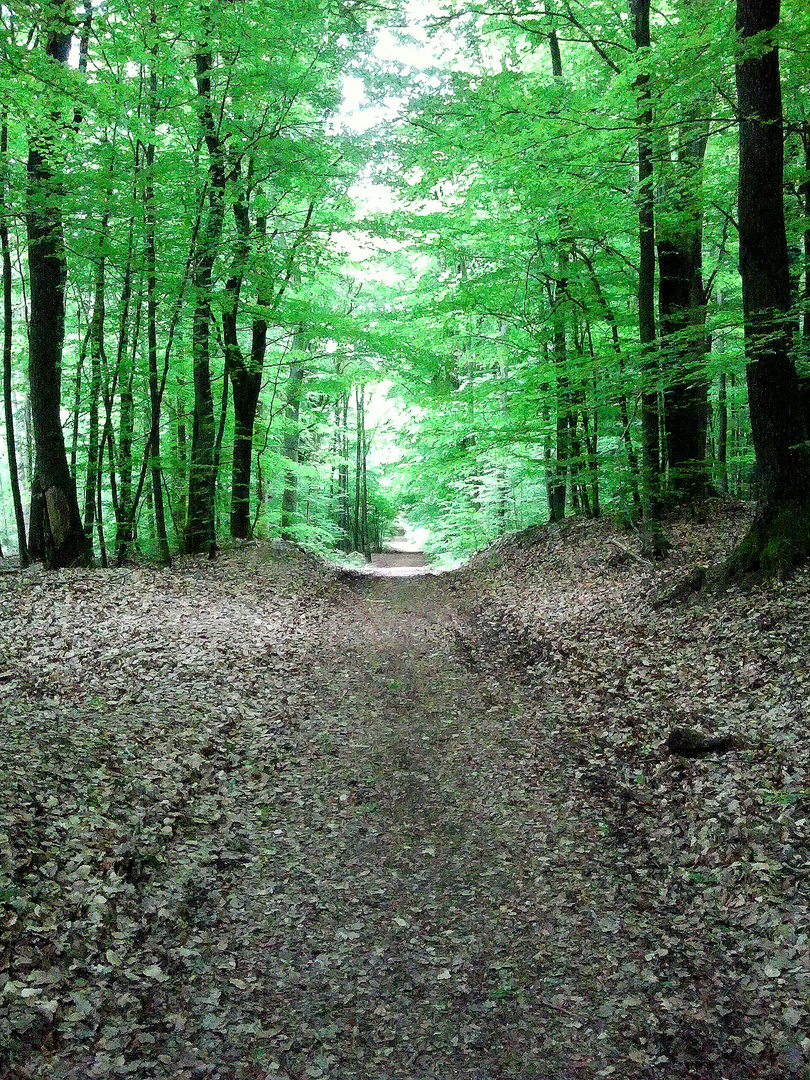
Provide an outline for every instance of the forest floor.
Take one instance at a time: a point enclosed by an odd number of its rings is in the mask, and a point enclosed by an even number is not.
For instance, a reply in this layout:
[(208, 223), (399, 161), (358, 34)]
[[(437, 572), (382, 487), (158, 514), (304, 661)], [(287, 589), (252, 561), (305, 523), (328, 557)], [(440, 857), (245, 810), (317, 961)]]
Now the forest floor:
[[(655, 604), (689, 567), (722, 556), (745, 527), (743, 511), (715, 505), (707, 522), (672, 521), (673, 552), (655, 568), (624, 552), (635, 545), (606, 521), (546, 526), (492, 548), (453, 574), (400, 577), (350, 574), (291, 548), (248, 546), (214, 562), (187, 560), (171, 572), (143, 569), (0, 574), (0, 1078), (44, 1078), (429, 1080), (806, 1078), (810, 1075), (810, 739), (810, 572), (782, 584), (749, 586), (671, 606)], [(666, 752), (673, 724), (738, 734), (746, 744), (724, 755), (685, 761)]]

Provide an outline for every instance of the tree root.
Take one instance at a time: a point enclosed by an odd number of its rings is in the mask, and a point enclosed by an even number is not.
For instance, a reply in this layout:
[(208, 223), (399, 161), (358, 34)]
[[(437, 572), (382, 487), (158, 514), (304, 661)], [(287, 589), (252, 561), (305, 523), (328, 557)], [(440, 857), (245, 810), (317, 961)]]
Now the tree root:
[(723, 565), (715, 568), (699, 567), (695, 569), (654, 603), (656, 609), (689, 601), (698, 594), (723, 594), (733, 581), (755, 581), (759, 578), (786, 580), (796, 568), (810, 560), (810, 502), (793, 501), (773, 507), (765, 506), (758, 512), (747, 532)]
[(747, 533), (727, 561), (723, 569), (724, 576), (730, 579), (758, 572), (769, 578), (786, 579), (796, 567), (810, 559), (810, 500), (782, 503), (775, 506), (766, 505), (758, 512)]

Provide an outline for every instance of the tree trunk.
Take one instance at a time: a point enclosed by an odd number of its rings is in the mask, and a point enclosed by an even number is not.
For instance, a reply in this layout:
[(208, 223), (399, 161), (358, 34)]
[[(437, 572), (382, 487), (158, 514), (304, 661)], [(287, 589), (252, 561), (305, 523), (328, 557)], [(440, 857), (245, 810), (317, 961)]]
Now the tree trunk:
[(762, 53), (762, 36), (775, 29), (779, 20), (780, 0), (737, 0), (737, 28), (744, 46), (755, 37), (756, 46), (736, 66), (740, 134), (739, 227), (749, 406), (759, 489), (759, 510), (749, 532), (728, 561), (730, 573), (761, 569), (768, 573), (786, 573), (810, 554), (810, 469), (808, 459), (806, 420), (801, 403), (797, 370), (791, 351), (790, 315), (791, 289), (783, 203), (783, 123), (778, 53), (775, 46)]
[[(128, 246), (119, 306), (119, 319), (115, 369), (118, 377), (119, 419), (117, 465), (119, 470), (117, 484), (111, 475), (111, 487), (117, 494), (114, 504), (116, 523), (115, 545), (118, 559), (123, 562), (127, 547), (134, 537), (134, 522), (131, 504), (132, 486), (132, 442), (134, 427), (133, 375), (134, 363), (130, 362), (129, 345), (129, 327), (131, 306), (134, 244), (134, 222), (131, 218)], [(115, 462), (110, 461), (111, 473), (115, 470)]]
[(568, 469), (570, 454), (570, 389), (567, 368), (566, 324), (564, 306), (566, 298), (568, 254), (561, 243), (558, 247), (558, 275), (555, 291), (553, 309), (554, 325), (553, 340), (556, 380), (556, 419), (555, 464), (552, 483), (548, 486), (550, 521), (559, 522), (565, 518), (565, 511)]
[[(252, 336), (249, 362), (245, 361), (237, 340), (237, 315), (243, 268), (239, 266), (229, 282), (233, 300), (232, 309), (223, 314), (223, 322), (227, 364), (230, 372), (234, 413), (234, 441), (231, 490), (230, 529), (231, 537), (245, 539), (250, 535), (250, 495), (253, 434), (259, 399), (266, 353), (268, 324), (263, 316), (255, 316), (252, 323)], [(234, 218), (243, 235), (242, 246), (247, 246), (248, 208), (237, 204), (234, 208)], [(260, 277), (257, 299), (259, 305), (269, 304), (271, 298), (266, 285)], [(259, 241), (266, 235), (266, 216), (257, 218), (256, 231)]]
[(232, 392), (234, 411), (234, 445), (233, 456), (230, 524), (231, 537), (245, 539), (250, 535), (250, 496), (253, 435), (262, 378), (262, 366), (266, 343), (266, 324), (264, 324), (263, 344), (257, 349), (256, 325), (254, 323), (252, 356), (262, 356), (262, 362), (255, 361), (256, 365), (235, 367), (231, 371)]
[(192, 343), (194, 406), (187, 515), (185, 527), (184, 548), (189, 555), (207, 550), (210, 559), (216, 554), (215, 517), (216, 474), (214, 466), (215, 426), (210, 366), (210, 326), (212, 318), (211, 297), (214, 264), (224, 222), (226, 174), (222, 141), (214, 119), (211, 97), (211, 74), (213, 60), (209, 44), (201, 45), (195, 59), (199, 117), (209, 157), (208, 194), (208, 219), (195, 258), (193, 274), (194, 300)]
[(157, 316), (158, 310), (155, 175), (155, 134), (158, 124), (159, 107), (158, 96), (158, 41), (156, 8), (151, 5), (149, 18), (154, 37), (149, 56), (148, 111), (150, 137), (145, 149), (144, 222), (144, 257), (146, 276), (147, 325), (147, 355), (150, 410), (149, 437), (150, 472), (158, 563), (167, 568), (171, 563), (166, 526), (161, 459), (161, 414), (162, 398), (158, 375)]
[[(109, 223), (109, 212), (105, 205), (100, 223), (93, 290), (93, 305), (90, 322), (88, 341), (91, 365), (87, 460), (84, 499), (84, 527), (89, 543), (93, 544), (93, 533), (101, 488), (101, 457), (102, 449), (100, 440), (99, 407), (102, 391), (102, 378), (101, 367), (104, 356), (104, 341), (106, 314), (106, 271), (105, 248)], [(108, 189), (106, 196), (107, 203), (111, 194)]]
[[(663, 536), (660, 524), (660, 459), (658, 383), (658, 367), (655, 349), (656, 337), (655, 314), (655, 233), (652, 147), (651, 138), (652, 113), (649, 74), (642, 72), (636, 78), (636, 89), (639, 112), (637, 119), (638, 174), (639, 274), (638, 284), (639, 334), (642, 362), (642, 501), (645, 523), (643, 542), (644, 552), (649, 557), (661, 557), (669, 546)], [(637, 56), (646, 61), (651, 46), (650, 25), (650, 0), (631, 0), (634, 23), (634, 43)]]
[(728, 423), (727, 378), (725, 373), (719, 374), (717, 418), (716, 457), (719, 473), (718, 486), (721, 491), (727, 494), (729, 490), (727, 466), (728, 450)]
[[(622, 437), (627, 459), (631, 491), (636, 514), (640, 513), (641, 505), (638, 462), (631, 436), (629, 411), (625, 386), (625, 364), (615, 315), (603, 292), (592, 261), (584, 252), (578, 251), (578, 256), (587, 266), (593, 289), (605, 319), (611, 329), (612, 348), (618, 362), (621, 387), (618, 396), (618, 403), (623, 432)], [(593, 358), (593, 348), (590, 354)], [(593, 452), (596, 454), (596, 445)]]
[(363, 428), (363, 404), (364, 388), (355, 388), (356, 430), (355, 481), (353, 544), (353, 551), (362, 551), (364, 538), (362, 534), (362, 484), (363, 440), (362, 436)]
[(347, 390), (338, 399), (336, 407), (336, 423), (338, 432), (337, 505), (337, 518), (341, 534), (339, 545), (344, 552), (351, 551), (349, 480), (349, 447), (348, 418), (350, 395)]
[(803, 275), (804, 279), (803, 304), (804, 309), (801, 329), (802, 345), (803, 370), (800, 376), (800, 386), (802, 405), (806, 424), (810, 429), (810, 120), (805, 120), (801, 126), (800, 133), (804, 157), (804, 179), (799, 188), (805, 224), (803, 235)]
[(292, 464), (286, 471), (282, 497), (281, 518), (281, 534), (283, 539), (289, 540), (293, 538), (292, 530), (297, 508), (297, 476), (295, 467), (299, 459), (300, 437), (299, 417), (304, 377), (304, 369), (302, 361), (303, 345), (303, 337), (300, 331), (293, 336), (293, 356), (291, 360), (286, 394), (285, 423), (283, 445), (283, 457)]
[[(155, 536), (159, 565), (166, 567), (171, 566), (171, 561), (166, 528), (161, 459), (161, 409), (162, 399), (158, 377), (157, 312), (158, 308), (157, 287), (157, 260), (154, 181), (155, 145), (151, 141), (146, 148), (146, 184), (144, 194), (145, 256), (147, 282), (147, 335), (148, 375), (150, 406), (150, 430), (149, 437), (151, 465), (151, 482), (155, 524)], [(151, 116), (152, 132), (157, 122), (157, 81), (156, 66), (157, 58), (153, 57), (153, 68), (150, 74)], [(152, 22), (156, 22), (153, 11)]]
[(702, 275), (703, 212), (702, 207), (703, 165), (708, 138), (708, 120), (690, 117), (683, 126), (674, 177), (670, 179), (676, 221), (658, 241), (659, 307), (662, 344), (665, 350), (666, 380), (664, 392), (664, 419), (669, 486), (677, 497), (692, 498), (705, 495), (710, 485), (707, 471), (706, 448), (708, 425), (708, 380), (705, 373), (707, 348), (705, 331), (706, 305)]
[(13, 312), (12, 303), (12, 266), (7, 214), (5, 172), (7, 165), (8, 143), (8, 127), (5, 108), (0, 127), (0, 232), (0, 251), (2, 255), (3, 290), (3, 388), (7, 457), (17, 535), (18, 552), (21, 568), (27, 567), (29, 562), (24, 514), (20, 489), (14, 428), (12, 374)]
[[(30, 132), (27, 166), (26, 219), (30, 284), (29, 377), (36, 459), (32, 487), (29, 553), (50, 568), (92, 564), (92, 553), (82, 526), (75, 481), (69, 470), (61, 421), (61, 369), (64, 334), (66, 262), (61, 217), (62, 189), (51, 155), (60, 119), (57, 113), (50, 118), (51, 130)], [(47, 31), (46, 55), (59, 65), (67, 65), (73, 35), (64, 29), (62, 8), (54, 3), (47, 12), (57, 29)]]

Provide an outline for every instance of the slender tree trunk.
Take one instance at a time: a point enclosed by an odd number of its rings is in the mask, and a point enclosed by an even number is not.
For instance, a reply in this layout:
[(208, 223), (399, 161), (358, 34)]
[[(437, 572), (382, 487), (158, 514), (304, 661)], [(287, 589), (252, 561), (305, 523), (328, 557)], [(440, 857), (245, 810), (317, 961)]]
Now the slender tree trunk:
[(129, 548), (135, 542), (136, 530), (135, 509), (133, 495), (133, 448), (135, 428), (135, 409), (133, 387), (136, 355), (140, 331), (140, 302), (136, 303), (131, 351), (127, 338), (128, 311), (130, 306), (129, 283), (125, 278), (124, 291), (127, 299), (122, 307), (118, 354), (122, 369), (119, 402), (119, 471), (120, 489), (116, 536), (117, 563), (121, 565)]
[[(250, 534), (250, 496), (253, 435), (262, 381), (266, 353), (268, 324), (262, 315), (253, 318), (250, 357), (247, 363), (237, 341), (237, 316), (243, 269), (239, 266), (231, 279), (232, 308), (223, 317), (227, 365), (230, 372), (234, 412), (234, 441), (231, 488), (230, 533), (233, 538), (247, 539)], [(244, 206), (244, 218), (240, 206), (234, 206), (235, 221), (244, 235), (242, 245), (247, 246), (248, 208)], [(267, 305), (271, 300), (266, 284), (260, 279), (257, 298), (259, 305)], [(266, 235), (266, 217), (259, 216), (256, 226), (257, 237), (260, 243)]]
[[(636, 79), (636, 91), (639, 110), (637, 121), (638, 171), (639, 275), (638, 286), (639, 334), (642, 362), (642, 423), (643, 441), (642, 500), (645, 523), (642, 548), (649, 557), (661, 557), (668, 548), (660, 527), (660, 481), (661, 477), (659, 429), (660, 425), (658, 386), (659, 377), (656, 353), (655, 296), (655, 233), (652, 142), (651, 138), (652, 112), (649, 74), (641, 72)], [(637, 56), (645, 63), (651, 46), (650, 25), (650, 0), (631, 0), (634, 23), (634, 42)]]
[(625, 364), (615, 315), (603, 292), (592, 261), (580, 250), (577, 256), (585, 262), (596, 298), (611, 329), (612, 347), (619, 366), (620, 388), (618, 399), (619, 410), (622, 427), (622, 437), (627, 458), (631, 492), (636, 512), (640, 512), (641, 504), (638, 462), (631, 436), (629, 411), (626, 391)]
[(778, 52), (775, 46), (762, 52), (762, 37), (775, 29), (779, 21), (780, 0), (737, 0), (737, 27), (744, 49), (752, 37), (757, 43), (736, 65), (740, 133), (739, 226), (749, 405), (760, 499), (756, 520), (728, 563), (731, 573), (760, 568), (767, 572), (785, 573), (810, 555), (810, 466), (808, 462), (807, 426), (800, 395), (797, 369), (791, 353), (791, 288), (783, 202), (783, 123)]
[(598, 518), (601, 513), (599, 487), (598, 452), (598, 444), (599, 422), (598, 412), (594, 401), (592, 432), (589, 428), (589, 417), (587, 408), (582, 409), (582, 420), (588, 458), (588, 469), (591, 487), (590, 496), (590, 514), (593, 519)]
[[(146, 167), (147, 181), (144, 195), (145, 239), (145, 257), (147, 281), (147, 341), (150, 412), (149, 450), (151, 461), (151, 483), (155, 525), (155, 536), (159, 565), (170, 566), (171, 561), (166, 528), (161, 459), (161, 412), (162, 396), (160, 390), (158, 375), (157, 312), (158, 308), (157, 287), (157, 268), (154, 178), (155, 146), (151, 142), (146, 149)], [(151, 92), (157, 94), (157, 77), (154, 70), (150, 76)]]
[(659, 301), (662, 344), (665, 350), (667, 373), (664, 395), (664, 417), (669, 485), (677, 497), (691, 498), (705, 495), (710, 485), (707, 469), (706, 450), (708, 422), (708, 380), (705, 373), (707, 349), (705, 329), (706, 307), (702, 276), (703, 211), (702, 206), (703, 164), (708, 138), (708, 120), (695, 117), (686, 122), (681, 133), (680, 147), (670, 183), (679, 204), (675, 223), (658, 239)]
[(12, 265), (8, 224), (7, 189), (5, 180), (8, 152), (8, 135), (7, 112), (4, 107), (0, 124), (0, 250), (2, 257), (3, 289), (3, 391), (7, 454), (10, 482), (17, 534), (17, 542), (20, 565), (25, 569), (29, 564), (25, 522), (18, 474), (13, 407), (12, 365), (13, 321), (12, 290)]
[[(53, 142), (61, 119), (57, 113), (50, 117), (49, 130), (32, 131), (29, 137), (26, 217), (30, 289), (29, 376), (36, 459), (32, 487), (29, 552), (32, 557), (43, 560), (48, 568), (91, 564), (92, 553), (83, 530), (74, 477), (70, 474), (61, 422), (61, 369), (64, 334), (66, 261), (64, 248), (61, 209), (63, 194), (56, 165), (52, 161)], [(58, 64), (67, 66), (73, 33), (64, 29), (63, 9), (52, 1), (45, 11), (55, 29), (47, 30), (46, 55)]]
[(297, 475), (295, 469), (299, 459), (300, 441), (300, 409), (304, 377), (303, 354), (303, 336), (300, 330), (294, 335), (293, 346), (293, 356), (291, 360), (286, 394), (285, 423), (283, 446), (283, 457), (292, 464), (286, 469), (281, 511), (281, 534), (283, 539), (289, 540), (293, 538), (292, 528), (295, 520), (297, 505)]
[(172, 504), (177, 508), (175, 512), (175, 528), (177, 536), (182, 536), (184, 532), (184, 507), (187, 490), (188, 449), (185, 398), (181, 388), (178, 388), (175, 400), (174, 433), (175, 443), (174, 468), (172, 472)]
[[(250, 502), (251, 468), (254, 429), (262, 378), (262, 367), (256, 360), (257, 366), (233, 368), (231, 372), (232, 392), (235, 425), (232, 476), (230, 527), (231, 537), (245, 539), (250, 535)], [(262, 357), (262, 365), (266, 346), (266, 323), (263, 323), (262, 344), (258, 345), (255, 324), (254, 329), (252, 355)]]
[(155, 134), (159, 115), (157, 66), (158, 62), (157, 21), (156, 9), (153, 5), (150, 10), (150, 25), (154, 34), (154, 43), (150, 49), (149, 66), (149, 123), (150, 137), (145, 152), (144, 219), (144, 248), (146, 279), (148, 375), (150, 407), (149, 445), (151, 481), (155, 528), (155, 539), (159, 564), (165, 567), (172, 565), (166, 527), (161, 458), (161, 412), (162, 398), (158, 376), (157, 316), (158, 311), (155, 176)]
[(351, 551), (352, 545), (350, 516), (349, 475), (350, 471), (349, 458), (349, 442), (348, 419), (350, 395), (348, 390), (338, 398), (337, 413), (337, 419), (339, 435), (338, 496), (338, 522), (341, 532), (340, 547), (346, 552)]
[[(134, 220), (131, 218), (126, 260), (123, 271), (123, 280), (120, 299), (115, 371), (117, 378), (119, 406), (119, 428), (117, 462), (112, 458), (112, 443), (110, 461), (111, 489), (115, 494), (113, 502), (116, 521), (115, 547), (119, 552), (123, 552), (131, 541), (134, 527), (131, 511), (132, 439), (134, 416), (134, 404), (132, 392), (132, 375), (133, 365), (129, 363), (129, 339), (134, 247)], [(110, 407), (112, 412), (115, 395), (111, 394)], [(115, 475), (116, 463), (119, 471), (117, 481)]]
[(356, 434), (355, 478), (354, 520), (353, 537), (353, 551), (363, 551), (362, 516), (362, 469), (363, 453), (362, 449), (363, 413), (363, 402), (364, 388), (355, 388)]
[(214, 119), (211, 95), (211, 74), (213, 59), (209, 44), (205, 42), (199, 46), (195, 59), (199, 119), (209, 157), (208, 186), (208, 217), (195, 258), (193, 273), (194, 303), (192, 346), (194, 393), (194, 412), (189, 479), (189, 491), (184, 543), (186, 553), (195, 554), (207, 549), (210, 559), (216, 554), (215, 511), (216, 476), (214, 466), (215, 426), (210, 366), (211, 293), (213, 284), (213, 268), (224, 223), (226, 175), (223, 144)]
[(100, 224), (93, 292), (93, 305), (90, 321), (88, 345), (91, 363), (87, 461), (84, 498), (84, 530), (92, 546), (98, 499), (101, 486), (101, 453), (99, 417), (99, 404), (102, 393), (101, 363), (104, 356), (106, 267), (105, 247), (109, 222), (109, 212), (105, 205)]
[(88, 541), (92, 546), (96, 509), (96, 493), (99, 486), (100, 450), (99, 400), (101, 395), (101, 369), (100, 358), (92, 340), (92, 329), (91, 331), (91, 366), (89, 392), (87, 453), (84, 499), (84, 528)]
[[(556, 379), (556, 430), (554, 475), (548, 490), (550, 521), (555, 522), (563, 521), (565, 513), (567, 481), (570, 453), (570, 389), (567, 368), (566, 313), (568, 263), (570, 258), (568, 247), (563, 238), (566, 224), (566, 216), (564, 212), (559, 216), (557, 250), (557, 271), (553, 294), (550, 298), (553, 312), (553, 343)], [(549, 44), (553, 78), (559, 82), (562, 78), (562, 60), (557, 33), (553, 28), (549, 34)], [(550, 13), (547, 3), (546, 14)]]
[(556, 380), (556, 429), (554, 477), (549, 489), (549, 499), (550, 521), (561, 522), (565, 516), (567, 481), (570, 453), (570, 388), (567, 370), (567, 350), (565, 314), (564, 310), (567, 284), (566, 273), (568, 258), (567, 253), (560, 247), (558, 253), (558, 274), (553, 305), (554, 317), (554, 338), (553, 342)]
[(722, 492), (727, 494), (729, 489), (727, 467), (728, 431), (728, 414), (726, 374), (722, 372), (719, 376), (717, 418), (717, 439), (716, 456), (719, 472), (718, 486)]
[(810, 430), (810, 120), (804, 120), (800, 130), (804, 159), (804, 178), (799, 190), (806, 227), (803, 233), (803, 315), (801, 327), (803, 370), (800, 374), (800, 386), (802, 406), (806, 424)]
[(371, 542), (368, 509), (368, 487), (367, 464), (368, 448), (365, 421), (365, 407), (363, 403), (362, 412), (363, 417), (362, 432), (362, 536), (363, 540), (362, 549), (365, 559), (371, 563)]

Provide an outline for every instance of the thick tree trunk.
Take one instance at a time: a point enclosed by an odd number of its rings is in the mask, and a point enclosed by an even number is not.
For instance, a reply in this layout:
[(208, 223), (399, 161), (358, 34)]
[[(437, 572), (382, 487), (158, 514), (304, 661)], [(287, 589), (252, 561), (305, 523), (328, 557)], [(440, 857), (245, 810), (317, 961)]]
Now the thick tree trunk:
[[(64, 333), (66, 264), (62, 230), (60, 182), (50, 157), (55, 132), (32, 132), (29, 139), (26, 218), (30, 283), (29, 379), (36, 458), (32, 487), (29, 552), (33, 558), (43, 560), (48, 568), (91, 564), (92, 552), (83, 529), (78, 503), (75, 479), (69, 470), (61, 421), (61, 368)], [(51, 13), (60, 29), (47, 32), (46, 54), (57, 64), (67, 64), (73, 35), (63, 29), (60, 7)], [(54, 128), (59, 122), (59, 116), (50, 117)]]
[(744, 572), (758, 568), (770, 573), (785, 573), (810, 555), (810, 467), (808, 463), (807, 427), (799, 390), (799, 380), (791, 349), (790, 311), (791, 289), (783, 203), (783, 124), (778, 53), (775, 46), (762, 53), (760, 38), (776, 27), (779, 20), (780, 0), (737, 0), (737, 28), (744, 45), (755, 36), (757, 47), (736, 66), (740, 133), (739, 226), (749, 404), (760, 500), (756, 521), (728, 563), (730, 572)]

